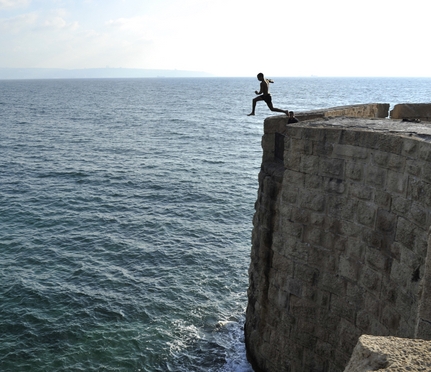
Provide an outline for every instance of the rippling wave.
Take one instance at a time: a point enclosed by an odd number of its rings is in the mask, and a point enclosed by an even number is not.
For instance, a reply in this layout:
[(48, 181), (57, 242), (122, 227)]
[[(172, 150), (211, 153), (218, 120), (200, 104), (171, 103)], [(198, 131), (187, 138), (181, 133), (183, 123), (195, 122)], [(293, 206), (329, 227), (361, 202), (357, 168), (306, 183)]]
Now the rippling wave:
[[(116, 80), (0, 81), (1, 158), (0, 163), (0, 276), (2, 285), (0, 289), (0, 371), (252, 371), (245, 358), (243, 336), (251, 231), (261, 154), (262, 120), (271, 113), (263, 105), (258, 107), (255, 119), (247, 117), (257, 83), (255, 79), (120, 79)], [(273, 89), (274, 103), (296, 110), (375, 101), (390, 102), (423, 100), (430, 93), (429, 80), (394, 80), (276, 79)]]

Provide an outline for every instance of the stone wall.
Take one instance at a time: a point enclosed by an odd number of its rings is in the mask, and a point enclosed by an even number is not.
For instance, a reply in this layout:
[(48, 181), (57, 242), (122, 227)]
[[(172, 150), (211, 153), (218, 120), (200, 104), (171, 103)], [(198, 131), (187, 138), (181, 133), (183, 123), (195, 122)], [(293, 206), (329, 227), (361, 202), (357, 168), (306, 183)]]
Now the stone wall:
[(245, 338), (249, 358), (256, 371), (343, 371), (361, 334), (431, 339), (431, 257), (428, 258), (428, 230), (431, 224), (431, 128), (429, 124), (407, 123), (386, 119), (373, 119), (329, 117), (287, 125), (284, 115), (265, 119), (262, 142), (263, 157), (252, 239), (249, 298), (246, 315)]

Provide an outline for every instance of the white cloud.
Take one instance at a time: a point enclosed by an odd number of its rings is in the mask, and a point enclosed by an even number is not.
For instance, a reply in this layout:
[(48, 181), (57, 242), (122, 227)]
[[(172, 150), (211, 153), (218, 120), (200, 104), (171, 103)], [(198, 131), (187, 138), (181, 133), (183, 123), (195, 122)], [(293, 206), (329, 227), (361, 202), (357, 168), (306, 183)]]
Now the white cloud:
[(27, 6), (30, 2), (30, 0), (0, 0), (0, 9), (17, 8), (23, 7)]
[[(427, 17), (420, 0), (411, 0), (407, 9), (398, 8), (388, 0), (363, 0), (359, 3), (342, 0), (305, 0), (294, 2), (282, 0), (217, 0), (104, 0), (103, 4), (96, 0), (76, 1), (53, 0), (40, 2), (0, 0), (0, 7), (30, 5), (26, 13), (16, 8), (9, 12), (10, 18), (0, 18), (0, 36), (1, 68), (27, 63), (26, 66), (76, 68), (109, 66), (114, 67), (179, 69), (204, 71), (225, 76), (253, 76), (262, 70), (270, 76), (337, 75), (430, 75), (425, 59), (416, 52), (427, 48)], [(52, 9), (55, 4), (64, 9)]]
[(5, 32), (16, 34), (24, 31), (28, 30), (36, 24), (38, 17), (36, 13), (28, 13), (5, 19), (0, 19), (0, 28)]

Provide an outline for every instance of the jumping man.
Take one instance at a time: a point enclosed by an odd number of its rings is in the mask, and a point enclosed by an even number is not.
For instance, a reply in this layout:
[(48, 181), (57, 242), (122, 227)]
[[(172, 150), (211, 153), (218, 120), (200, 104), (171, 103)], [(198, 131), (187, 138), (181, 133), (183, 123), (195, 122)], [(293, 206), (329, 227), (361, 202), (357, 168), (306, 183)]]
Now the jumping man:
[(247, 116), (251, 116), (255, 115), (255, 112), (256, 102), (264, 100), (271, 111), (280, 112), (285, 113), (283, 114), (289, 115), (289, 114), (288, 110), (284, 110), (277, 108), (273, 107), (271, 94), (269, 92), (269, 84), (274, 82), (273, 81), (269, 79), (265, 79), (263, 73), (259, 73), (256, 78), (261, 82), (260, 85), (260, 91), (255, 91), (255, 92), (258, 96), (253, 99), (252, 102), (252, 112)]

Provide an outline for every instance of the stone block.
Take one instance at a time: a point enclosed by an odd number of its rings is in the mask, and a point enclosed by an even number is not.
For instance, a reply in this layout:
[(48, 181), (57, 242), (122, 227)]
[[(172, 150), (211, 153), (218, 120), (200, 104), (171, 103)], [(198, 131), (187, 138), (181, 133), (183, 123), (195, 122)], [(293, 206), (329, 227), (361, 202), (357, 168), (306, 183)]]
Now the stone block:
[(302, 127), (289, 125), (287, 126), (286, 127), (286, 131), (285, 135), (291, 138), (300, 139), (302, 138), (303, 129), (305, 129)]
[(317, 319), (318, 309), (314, 302), (306, 299), (296, 297), (292, 294), (290, 301), (290, 311), (291, 315), (297, 319), (297, 321), (301, 320), (302, 321), (310, 323), (316, 323)]
[(377, 296), (379, 292), (380, 292), (382, 283), (382, 274), (368, 267), (364, 267), (362, 271), (361, 270), (360, 284), (365, 288), (368, 290), (376, 293)]
[(349, 237), (357, 237), (362, 236), (364, 230), (363, 226), (358, 224), (355, 222), (346, 221), (342, 220), (343, 221), (339, 221), (339, 230), (341, 235)]
[[(418, 321), (417, 332), (415, 336), (426, 340), (431, 340), (431, 322), (428, 320), (420, 318)], [(431, 348), (428, 349), (428, 354), (426, 355), (431, 355)]]
[(357, 222), (363, 225), (370, 227), (374, 227), (376, 218), (377, 208), (374, 203), (369, 203), (361, 201), (357, 201)]
[(354, 217), (357, 206), (358, 201), (354, 199), (338, 195), (333, 195), (329, 194), (326, 199), (327, 209), (327, 214), (332, 217), (336, 218), (340, 218), (347, 221), (354, 221)]
[(390, 372), (401, 371), (408, 371), (415, 372), (431, 370), (431, 355), (429, 352), (431, 349), (431, 342), (423, 340), (415, 340), (393, 337), (389, 337), (362, 335), (354, 349), (351, 358), (343, 372), (357, 372), (381, 370)]
[(288, 169), (284, 171), (283, 176), (283, 185), (294, 185), (298, 187), (302, 187), (304, 184), (305, 177), (304, 173)]
[(326, 192), (339, 194), (343, 194), (345, 192), (346, 188), (345, 184), (342, 179), (334, 178), (327, 178), (326, 176), (323, 180), (323, 190)]
[(311, 214), (310, 212), (310, 224), (317, 226), (322, 226), (324, 225), (327, 218), (323, 213), (316, 213), (312, 212)]
[[(403, 291), (399, 291), (396, 302), (396, 309), (400, 314), (402, 318), (410, 322), (410, 326), (408, 328), (412, 331), (414, 330), (416, 321), (416, 317), (418, 309), (418, 302), (416, 296), (407, 293)], [(414, 332), (410, 333), (413, 337)]]
[(300, 199), (300, 206), (301, 208), (305, 208), (313, 211), (320, 212), (324, 211), (325, 207), (325, 196), (321, 194), (323, 193), (315, 192), (305, 191), (301, 194)]
[(424, 160), (424, 161), (428, 163), (431, 162), (431, 149), (428, 143), (421, 142), (419, 145), (418, 154), (418, 159)]
[(390, 169), (401, 172), (403, 171), (405, 166), (406, 160), (404, 156), (397, 155), (385, 152), (379, 151), (375, 151), (373, 154), (373, 163), (376, 165), (381, 167)]
[(407, 196), (425, 206), (430, 207), (431, 205), (431, 184), (418, 179), (413, 178), (409, 178), (408, 189)]
[(318, 142), (313, 142), (313, 149), (312, 151), (313, 155), (329, 157), (333, 156), (334, 144), (326, 141), (320, 141)]
[(361, 162), (351, 161), (347, 161), (346, 164), (346, 178), (348, 178), (356, 181), (360, 181), (363, 179), (364, 171), (364, 164)]
[(285, 257), (277, 252), (274, 252), (272, 258), (272, 268), (277, 271), (283, 273), (284, 277), (293, 276), (294, 270), (294, 265), (293, 261)]
[(300, 165), (300, 172), (302, 172), (311, 175), (316, 175), (319, 173), (320, 165), (320, 159), (318, 156), (310, 155), (303, 155), (301, 156)]
[(347, 354), (351, 354), (361, 334), (360, 330), (355, 327), (353, 322), (347, 319), (342, 318), (339, 325), (339, 347), (341, 351)]
[(285, 289), (288, 294), (292, 294), (298, 297), (302, 297), (303, 287), (303, 282), (300, 280), (293, 278), (291, 278), (287, 280), (286, 284)]
[(401, 318), (400, 314), (397, 311), (396, 312), (392, 306), (384, 306), (382, 312), (382, 319), (381, 321), (383, 325), (387, 327), (391, 334), (397, 334), (398, 332), (399, 327)]
[(286, 239), (291, 239), (291, 237), (298, 239), (301, 239), (303, 231), (303, 225), (298, 223), (293, 223), (288, 220), (283, 221), (285, 222), (281, 227), (283, 235)]
[(299, 260), (305, 262), (307, 262), (309, 254), (309, 244), (300, 242), (293, 239), (290, 239), (285, 241), (284, 245), (280, 253), (281, 254), (290, 259), (294, 259)]
[[(290, 292), (286, 291), (282, 288), (277, 288), (276, 286), (270, 285), (269, 287), (268, 296), (269, 302), (274, 305), (276, 309), (280, 309), (287, 308), (289, 295)], [(271, 320), (275, 320), (272, 318), (268, 319)]]
[(340, 179), (344, 179), (344, 171), (345, 161), (344, 159), (326, 158), (321, 158), (320, 165), (319, 174), (320, 174), (327, 177)]
[(390, 265), (389, 264), (390, 257), (384, 252), (380, 250), (369, 247), (367, 247), (365, 255), (366, 261), (367, 264), (374, 269), (381, 272), (387, 272), (388, 269)]
[(304, 346), (307, 349), (314, 349), (315, 346), (317, 342), (317, 338), (312, 334), (305, 332), (300, 332), (296, 333), (296, 342), (300, 345)]
[(310, 215), (311, 215), (310, 211), (306, 210), (296, 207), (292, 207), (292, 211), (290, 216), (291, 220), (295, 223), (303, 224), (304, 225), (309, 223), (311, 218)]
[(416, 161), (416, 164), (421, 171), (422, 178), (425, 182), (430, 183), (431, 183), (431, 168), (429, 163), (428, 162), (424, 162)]
[(395, 154), (400, 155), (402, 151), (404, 139), (400, 136), (394, 135), (391, 133), (376, 133), (375, 136), (377, 140), (374, 146), (375, 149), (386, 152)]
[(408, 176), (401, 173), (395, 172), (389, 170), (387, 174), (387, 190), (391, 193), (397, 193), (403, 195), (407, 194), (406, 193), (407, 187), (407, 182)]
[(306, 174), (305, 176), (305, 180), (304, 184), (305, 188), (312, 189), (321, 189), (324, 181), (324, 177), (313, 174)]
[(362, 308), (364, 303), (366, 291), (363, 287), (359, 285), (359, 282), (347, 281), (345, 282), (347, 283), (346, 290), (346, 297), (350, 303), (351, 303), (358, 309)]
[(407, 215), (408, 219), (419, 226), (423, 229), (427, 229), (430, 225), (429, 220), (429, 214), (430, 212), (424, 208), (419, 204), (415, 203), (413, 203)]
[(264, 153), (263, 158), (264, 160), (273, 161), (274, 151), (275, 138), (274, 134), (266, 134), (262, 136), (261, 145)]
[(399, 288), (401, 288), (405, 289), (406, 287), (411, 281), (413, 270), (405, 266), (396, 260), (394, 260), (392, 264), (391, 277), (390, 277), (393, 282), (396, 283)]
[(431, 103), (406, 103), (402, 104), (396, 104), (390, 112), (390, 119), (412, 119), (431, 120)]
[(302, 133), (302, 139), (303, 139), (310, 142), (312, 141), (316, 141), (320, 142), (323, 140), (325, 131), (323, 128), (315, 128), (305, 127)]
[(382, 189), (384, 189), (386, 181), (387, 174), (387, 170), (379, 167), (369, 166), (368, 165), (366, 172), (366, 183), (369, 185)]
[(332, 345), (327, 342), (319, 340), (318, 339), (316, 345), (315, 350), (316, 354), (322, 356), (326, 359), (331, 359), (332, 357)]
[(347, 239), (345, 246), (345, 256), (354, 258), (359, 261), (363, 261), (364, 259), (367, 246), (366, 245), (361, 239), (351, 237)]
[(301, 156), (301, 154), (289, 151), (285, 151), (284, 153), (284, 157), (283, 161), (284, 165), (287, 169), (298, 171), (300, 170)]
[(417, 154), (419, 147), (420, 142), (416, 139), (412, 139), (404, 138), (402, 151), (401, 155), (405, 156), (407, 158), (414, 158), (416, 161)]
[(379, 189), (375, 190), (375, 196), (374, 200), (377, 205), (388, 210), (390, 209), (392, 201), (392, 196), (388, 192), (381, 190), (377, 190)]
[(397, 229), (395, 239), (397, 241), (401, 243), (406, 247), (411, 250), (415, 249), (414, 248), (414, 244), (416, 232), (416, 226), (405, 218), (400, 217), (398, 218)]
[(370, 333), (371, 329), (371, 323), (373, 318), (374, 318), (367, 310), (363, 309), (358, 311), (356, 317), (356, 321), (355, 323), (356, 327), (360, 329), (362, 333)]
[(378, 298), (376, 293), (371, 292), (367, 291), (364, 295), (364, 304), (363, 309), (364, 309), (369, 312), (372, 316), (372, 318), (379, 319), (381, 315), (382, 303), (382, 301)]
[(324, 360), (321, 356), (317, 355), (314, 351), (314, 347), (313, 350), (307, 349), (304, 350), (304, 357), (302, 366), (302, 370), (306, 371), (321, 372), (327, 372), (328, 370), (328, 360)]
[(366, 185), (358, 183), (351, 182), (350, 181), (349, 186), (350, 195), (353, 197), (364, 200), (369, 200), (370, 202), (373, 198), (375, 189)]
[(395, 229), (397, 222), (397, 215), (395, 214), (382, 209), (378, 209), (377, 212), (376, 225), (376, 229), (381, 232), (385, 234), (395, 234)]
[(380, 250), (384, 249), (384, 237), (382, 233), (375, 230), (371, 228), (364, 228), (362, 232), (362, 238), (365, 243), (370, 247), (375, 249)]
[[(284, 186), (282, 190), (282, 199), (284, 203), (296, 204), (298, 200), (299, 189), (296, 187), (292, 185), (287, 185), (289, 186)], [(283, 205), (280, 207), (282, 208), (285, 206)]]
[(312, 245), (322, 245), (322, 241), (323, 231), (319, 228), (311, 225), (309, 226), (305, 226), (304, 231), (304, 242), (308, 243)]
[(319, 268), (323, 270), (326, 266), (326, 262), (333, 261), (334, 259), (330, 254), (330, 250), (324, 248), (320, 246), (313, 245), (309, 245), (308, 256), (308, 262), (307, 260), (308, 266), (309, 266), (313, 268)]
[(370, 154), (369, 150), (366, 148), (361, 147), (357, 146), (347, 145), (338, 144), (334, 146), (334, 150), (333, 152), (334, 156), (341, 157), (349, 157), (355, 159), (360, 159), (364, 160), (368, 158)]
[(306, 284), (309, 285), (313, 286), (317, 284), (319, 276), (319, 271), (317, 268), (304, 265), (300, 263), (296, 263), (295, 266), (295, 271), (294, 275), (295, 279), (297, 279)]
[(425, 257), (427, 256), (428, 248), (428, 244), (427, 237), (425, 231), (421, 231), (423, 232), (417, 234), (415, 238), (414, 247), (414, 252), (420, 257)]
[[(423, 169), (423, 165), (422, 164), (418, 164), (418, 162), (416, 159), (412, 160), (412, 159), (407, 159), (406, 162), (406, 173), (414, 176), (419, 177)], [(431, 181), (431, 176), (430, 174), (430, 178), (424, 179), (429, 182)]]
[(327, 272), (323, 272), (321, 276), (321, 280), (319, 280), (319, 287), (326, 291), (327, 291), (334, 294), (338, 296), (342, 296), (345, 295), (346, 291), (346, 285), (345, 280), (338, 275), (339, 274), (334, 274)]
[(279, 116), (271, 116), (273, 117), (269, 117), (264, 120), (264, 133), (273, 133), (277, 132), (280, 133), (284, 133), (286, 130), (287, 125), (287, 121), (285, 117)]
[(401, 196), (393, 196), (392, 201), (392, 211), (395, 213), (400, 215), (407, 216), (412, 204), (412, 201)]
[(341, 256), (339, 260), (339, 274), (343, 277), (351, 280), (356, 282), (358, 280), (360, 269), (361, 271), (361, 266), (360, 262), (355, 259), (354, 258)]

